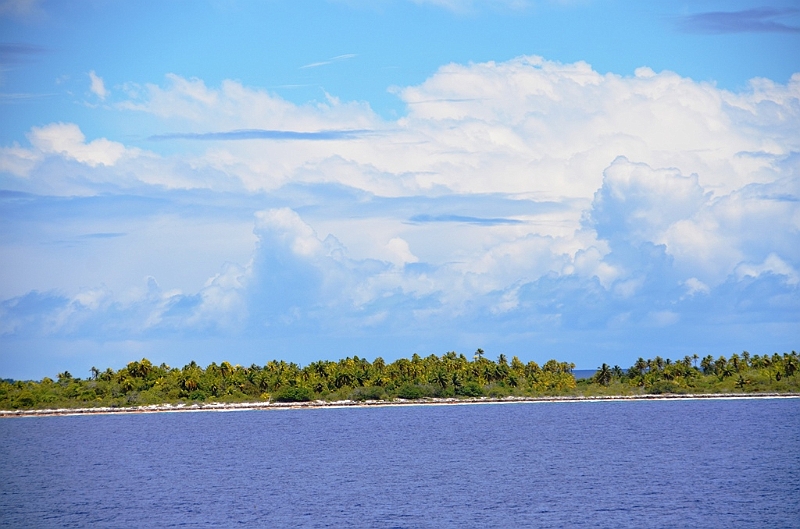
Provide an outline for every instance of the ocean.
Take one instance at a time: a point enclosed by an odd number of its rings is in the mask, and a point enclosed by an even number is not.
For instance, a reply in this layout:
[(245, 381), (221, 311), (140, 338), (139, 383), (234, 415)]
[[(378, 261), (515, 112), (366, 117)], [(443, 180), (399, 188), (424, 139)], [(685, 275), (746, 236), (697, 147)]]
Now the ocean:
[(0, 419), (0, 525), (10, 527), (359, 527), (370, 528), (465, 527), (754, 527), (763, 528), (800, 527), (800, 399), (607, 401), (603, 402), (569, 402), (166, 413)]
[(590, 378), (596, 374), (597, 370), (595, 369), (582, 369), (580, 370), (576, 369), (572, 371), (572, 372), (577, 381), (578, 380), (586, 378)]

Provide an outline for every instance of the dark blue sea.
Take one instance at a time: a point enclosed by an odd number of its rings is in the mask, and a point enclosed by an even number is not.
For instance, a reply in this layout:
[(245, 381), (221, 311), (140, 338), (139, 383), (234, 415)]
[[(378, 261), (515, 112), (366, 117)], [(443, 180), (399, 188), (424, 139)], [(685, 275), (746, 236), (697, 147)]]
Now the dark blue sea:
[(177, 413), (1, 419), (0, 431), (0, 525), (14, 527), (361, 527), (369, 528), (464, 527), (620, 527), (767, 528), (800, 527), (800, 399), (759, 399), (509, 404)]

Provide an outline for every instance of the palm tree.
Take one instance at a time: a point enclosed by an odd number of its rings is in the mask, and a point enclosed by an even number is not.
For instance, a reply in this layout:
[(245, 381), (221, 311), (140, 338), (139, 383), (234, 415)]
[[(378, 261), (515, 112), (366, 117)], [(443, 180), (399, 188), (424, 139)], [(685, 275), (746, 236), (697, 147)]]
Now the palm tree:
[(735, 370), (733, 365), (731, 364), (726, 364), (722, 369), (722, 379), (733, 375), (736, 370)]
[(229, 377), (233, 370), (233, 368), (231, 365), (228, 361), (224, 361), (220, 364), (219, 369), (220, 375), (221, 375), (223, 379)]
[(432, 383), (438, 384), (441, 388), (446, 389), (448, 385), (449, 381), (448, 373), (443, 368), (435, 372), (431, 380)]
[(793, 376), (798, 369), (798, 360), (796, 355), (791, 355), (784, 352), (784, 357), (783, 361), (784, 365), (784, 369), (787, 376)]
[(727, 359), (723, 356), (720, 356), (714, 363), (714, 368), (715, 374), (719, 374), (721, 372), (725, 370), (728, 363)]
[(496, 370), (494, 364), (488, 361), (483, 364), (482, 369), (480, 374), (482, 378), (487, 382), (485, 383), (490, 383), (496, 379), (497, 375)]
[(512, 372), (508, 374), (506, 378), (507, 382), (510, 387), (515, 388), (519, 385), (519, 381), (515, 373), (513, 372)]
[(732, 366), (734, 370), (734, 371), (739, 372), (741, 371), (741, 363), (740, 358), (738, 354), (734, 353), (731, 357), (729, 361)]
[(644, 373), (648, 366), (648, 363), (641, 357), (639, 357), (633, 366), (636, 372), (640, 375)]
[(510, 366), (512, 371), (518, 374), (524, 374), (525, 365), (524, 365), (517, 356), (513, 356), (511, 362)]
[(373, 361), (372, 365), (373, 369), (377, 371), (379, 373), (383, 372), (386, 366), (384, 359), (382, 357), (378, 357)]
[(134, 383), (131, 377), (125, 376), (119, 382), (120, 386), (123, 390), (125, 393), (132, 391), (134, 388)]
[(192, 378), (187, 378), (183, 380), (183, 386), (185, 390), (189, 391), (193, 391), (197, 389), (198, 385), (197, 381)]
[(454, 388), (458, 391), (463, 385), (463, 378), (462, 374), (460, 370), (457, 370), (450, 373), (451, 383)]
[(334, 383), (337, 389), (341, 389), (342, 387), (349, 386), (352, 384), (353, 377), (346, 371), (340, 371), (335, 375)]
[(703, 373), (707, 375), (712, 373), (715, 369), (713, 357), (710, 355), (708, 355), (703, 358), (701, 362), (701, 366)]
[(601, 367), (597, 368), (599, 370), (595, 375), (595, 380), (599, 383), (604, 386), (608, 386), (612, 378), (612, 373), (609, 367), (606, 363), (603, 363)]

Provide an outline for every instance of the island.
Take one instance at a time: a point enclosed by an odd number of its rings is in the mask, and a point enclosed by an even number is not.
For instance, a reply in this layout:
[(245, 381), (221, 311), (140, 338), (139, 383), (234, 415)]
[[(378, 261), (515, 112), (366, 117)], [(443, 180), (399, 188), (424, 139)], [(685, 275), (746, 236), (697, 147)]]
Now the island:
[(336, 361), (320, 360), (304, 366), (281, 360), (245, 367), (225, 361), (202, 367), (193, 361), (181, 368), (153, 364), (146, 358), (131, 362), (120, 370), (91, 368), (87, 378), (75, 377), (66, 371), (57, 374), (56, 380), (46, 377), (40, 381), (4, 380), (0, 382), (0, 416), (127, 411), (209, 409), (253, 409), (265, 407), (441, 403), (506, 402), (533, 400), (571, 400), (737, 396), (800, 396), (799, 358), (797, 352), (751, 355), (747, 351), (720, 358), (688, 356), (678, 360), (640, 358), (627, 369), (603, 363), (590, 378), (575, 379), (573, 363), (550, 360), (541, 365), (533, 361), (524, 363), (515, 356), (510, 361), (502, 354), (495, 360), (488, 359), (481, 348), (470, 358), (452, 351), (439, 356), (401, 358), (388, 364), (380, 356), (372, 361), (354, 356)]

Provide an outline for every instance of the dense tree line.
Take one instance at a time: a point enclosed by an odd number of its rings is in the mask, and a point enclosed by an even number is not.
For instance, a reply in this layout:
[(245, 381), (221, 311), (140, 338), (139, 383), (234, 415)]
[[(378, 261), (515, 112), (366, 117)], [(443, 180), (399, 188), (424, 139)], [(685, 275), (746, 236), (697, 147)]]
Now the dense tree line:
[(193, 362), (181, 368), (153, 364), (147, 359), (132, 362), (120, 370), (91, 368), (89, 377), (82, 379), (65, 372), (59, 373), (56, 380), (45, 378), (40, 381), (0, 381), (0, 409), (19, 409), (63, 407), (116, 406), (203, 401), (232, 402), (267, 400), (273, 401), (414, 399), (433, 397), (526, 396), (761, 391), (800, 392), (797, 352), (752, 357), (746, 352), (726, 358), (688, 356), (678, 361), (656, 357), (650, 360), (639, 359), (628, 369), (602, 364), (591, 379), (577, 381), (573, 375), (574, 364), (550, 360), (541, 366), (535, 362), (522, 363), (516, 356), (509, 361), (503, 354), (495, 361), (488, 359), (479, 348), (471, 360), (462, 354), (451, 352), (438, 356), (402, 358), (388, 364), (380, 357), (371, 362), (356, 356), (334, 361), (319, 361), (303, 366), (274, 359), (263, 366), (255, 365), (244, 367), (227, 362), (213, 363), (204, 368)]
[(627, 370), (602, 364), (590, 382), (603, 388), (611, 388), (617, 391), (635, 387), (649, 394), (667, 393), (759, 391), (797, 392), (800, 388), (796, 375), (800, 361), (796, 352), (758, 356), (746, 352), (734, 354), (729, 358), (721, 356), (716, 359), (709, 355), (701, 359), (697, 355), (687, 356), (679, 360), (664, 359), (659, 356), (648, 360), (641, 357)]

